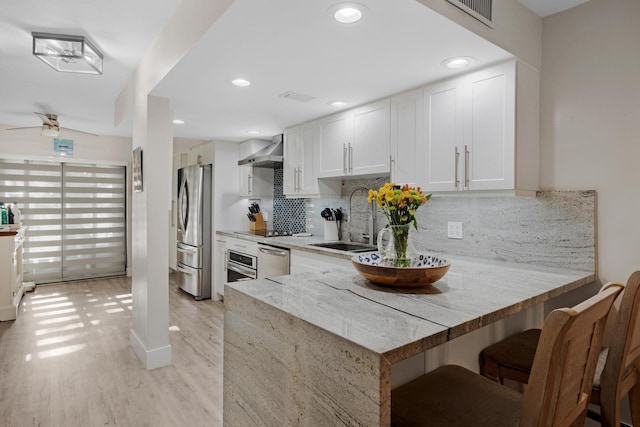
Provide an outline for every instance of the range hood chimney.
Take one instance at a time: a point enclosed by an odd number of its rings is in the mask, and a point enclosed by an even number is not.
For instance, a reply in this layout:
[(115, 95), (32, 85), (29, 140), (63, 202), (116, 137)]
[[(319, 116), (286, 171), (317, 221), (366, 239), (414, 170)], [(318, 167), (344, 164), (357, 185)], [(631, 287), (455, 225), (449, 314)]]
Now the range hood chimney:
[(281, 167), (283, 163), (283, 134), (277, 134), (272, 139), (272, 144), (246, 157), (238, 162), (238, 166), (250, 166), (268, 168), (272, 168)]

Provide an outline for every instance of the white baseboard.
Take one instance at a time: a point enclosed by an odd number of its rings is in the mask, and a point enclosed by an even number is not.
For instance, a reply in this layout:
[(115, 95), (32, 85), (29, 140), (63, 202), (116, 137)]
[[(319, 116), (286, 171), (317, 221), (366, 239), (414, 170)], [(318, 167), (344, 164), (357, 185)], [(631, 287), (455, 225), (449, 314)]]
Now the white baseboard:
[(130, 330), (130, 343), (135, 353), (143, 364), (146, 370), (150, 370), (170, 365), (172, 364), (172, 349), (171, 345), (164, 346), (159, 348), (148, 350), (132, 328)]

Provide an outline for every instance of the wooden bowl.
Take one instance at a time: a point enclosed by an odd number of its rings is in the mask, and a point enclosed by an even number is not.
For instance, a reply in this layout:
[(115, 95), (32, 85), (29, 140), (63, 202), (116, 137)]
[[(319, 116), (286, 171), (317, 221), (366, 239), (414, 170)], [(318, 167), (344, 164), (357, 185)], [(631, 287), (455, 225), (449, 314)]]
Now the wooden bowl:
[(419, 259), (414, 260), (411, 267), (397, 267), (382, 265), (382, 257), (376, 252), (364, 254), (356, 255), (351, 258), (354, 266), (360, 275), (374, 283), (383, 286), (406, 288), (422, 287), (440, 280), (447, 272), (451, 264), (451, 262), (435, 256), (422, 254)]

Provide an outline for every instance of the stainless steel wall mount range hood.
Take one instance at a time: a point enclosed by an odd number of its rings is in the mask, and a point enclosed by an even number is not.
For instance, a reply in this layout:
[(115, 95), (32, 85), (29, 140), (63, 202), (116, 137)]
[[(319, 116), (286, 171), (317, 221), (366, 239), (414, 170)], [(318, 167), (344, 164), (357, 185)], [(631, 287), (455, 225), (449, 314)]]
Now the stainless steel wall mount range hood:
[(272, 144), (246, 157), (238, 162), (239, 167), (244, 165), (249, 166), (268, 168), (274, 168), (281, 167), (283, 163), (283, 133), (272, 137), (273, 142)]

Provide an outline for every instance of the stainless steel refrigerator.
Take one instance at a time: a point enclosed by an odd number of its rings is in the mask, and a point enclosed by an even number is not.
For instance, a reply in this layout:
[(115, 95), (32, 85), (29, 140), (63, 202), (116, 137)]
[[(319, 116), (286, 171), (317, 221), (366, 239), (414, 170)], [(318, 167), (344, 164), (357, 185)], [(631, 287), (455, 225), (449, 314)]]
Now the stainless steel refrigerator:
[(179, 170), (178, 211), (177, 267), (178, 273), (178, 282), (181, 289), (194, 296), (198, 300), (211, 298), (211, 266), (212, 220), (211, 210), (212, 194), (212, 165), (195, 165), (185, 167)]

